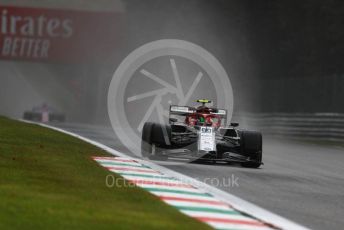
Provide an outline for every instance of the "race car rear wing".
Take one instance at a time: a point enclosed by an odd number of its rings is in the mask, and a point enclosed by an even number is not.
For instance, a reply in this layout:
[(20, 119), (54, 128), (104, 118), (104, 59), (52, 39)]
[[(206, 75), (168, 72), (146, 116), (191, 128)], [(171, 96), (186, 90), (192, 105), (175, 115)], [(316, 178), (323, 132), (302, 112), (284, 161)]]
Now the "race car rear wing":
[[(184, 116), (191, 114), (196, 112), (196, 109), (192, 107), (184, 106), (172, 105), (171, 104), (169, 114), (171, 119), (171, 115)], [(227, 121), (227, 110), (223, 109), (211, 108), (211, 109), (210, 113), (213, 114), (217, 115), (221, 117), (223, 121), (222, 124), (225, 125), (226, 125)]]
[(197, 111), (194, 108), (186, 106), (171, 105), (170, 108), (170, 114), (180, 115), (184, 115), (191, 114)]
[(215, 109), (215, 111), (213, 112), (211, 112), (211, 114), (215, 114), (221, 116), (226, 116), (227, 115), (227, 111), (224, 109)]
[[(171, 105), (170, 108), (170, 113), (173, 114), (177, 114), (179, 115), (195, 113), (197, 111), (194, 108), (186, 106)], [(211, 114), (215, 114), (221, 116), (226, 116), (227, 114), (227, 110), (223, 109), (220, 109), (212, 108), (210, 112)]]

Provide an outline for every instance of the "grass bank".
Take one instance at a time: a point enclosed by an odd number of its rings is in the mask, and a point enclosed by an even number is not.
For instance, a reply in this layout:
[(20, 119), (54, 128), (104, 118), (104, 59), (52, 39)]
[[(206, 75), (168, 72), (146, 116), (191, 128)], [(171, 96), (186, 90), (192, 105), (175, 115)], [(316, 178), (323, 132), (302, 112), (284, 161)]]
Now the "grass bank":
[(90, 156), (108, 156), (107, 153), (89, 144), (64, 134), (35, 125), (28, 124), (0, 117), (0, 229), (163, 229), (208, 229), (206, 225), (183, 215), (173, 208), (165, 204), (144, 190), (134, 187), (109, 188), (105, 186), (105, 178), (110, 173), (92, 160)]

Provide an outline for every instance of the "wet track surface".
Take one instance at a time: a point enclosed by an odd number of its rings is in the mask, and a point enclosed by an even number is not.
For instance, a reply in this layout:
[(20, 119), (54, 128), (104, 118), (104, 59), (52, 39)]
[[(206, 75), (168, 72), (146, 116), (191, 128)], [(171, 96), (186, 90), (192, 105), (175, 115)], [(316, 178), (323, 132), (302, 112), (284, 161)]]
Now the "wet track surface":
[[(263, 160), (265, 164), (259, 169), (248, 169), (233, 165), (198, 163), (175, 165), (170, 162), (156, 162), (164, 166), (212, 185), (262, 207), (275, 213), (313, 229), (342, 229), (344, 225), (344, 148), (322, 146), (277, 140), (265, 138), (263, 148)], [(129, 153), (116, 137), (112, 129), (94, 126), (75, 124), (54, 124), (55, 126), (99, 142), (124, 153)]]

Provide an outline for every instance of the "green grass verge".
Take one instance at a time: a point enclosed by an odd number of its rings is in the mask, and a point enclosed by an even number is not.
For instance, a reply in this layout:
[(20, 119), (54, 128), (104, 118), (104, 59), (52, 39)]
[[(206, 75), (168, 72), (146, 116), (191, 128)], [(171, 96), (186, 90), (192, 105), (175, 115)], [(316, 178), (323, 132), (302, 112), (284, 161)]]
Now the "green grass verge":
[(108, 188), (105, 184), (105, 178), (109, 173), (90, 158), (92, 156), (107, 156), (107, 153), (91, 145), (64, 134), (44, 128), (0, 117), (0, 229), (163, 229), (208, 229), (207, 225), (183, 215), (173, 208), (165, 204), (149, 193), (137, 187), (116, 187)]

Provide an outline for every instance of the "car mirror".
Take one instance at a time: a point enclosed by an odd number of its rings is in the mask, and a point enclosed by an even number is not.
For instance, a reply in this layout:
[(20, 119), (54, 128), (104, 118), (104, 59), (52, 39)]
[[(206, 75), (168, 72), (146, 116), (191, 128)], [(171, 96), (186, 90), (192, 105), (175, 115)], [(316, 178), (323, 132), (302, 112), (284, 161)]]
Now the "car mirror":
[(231, 122), (230, 125), (234, 127), (238, 127), (239, 125), (239, 123)]

